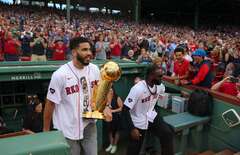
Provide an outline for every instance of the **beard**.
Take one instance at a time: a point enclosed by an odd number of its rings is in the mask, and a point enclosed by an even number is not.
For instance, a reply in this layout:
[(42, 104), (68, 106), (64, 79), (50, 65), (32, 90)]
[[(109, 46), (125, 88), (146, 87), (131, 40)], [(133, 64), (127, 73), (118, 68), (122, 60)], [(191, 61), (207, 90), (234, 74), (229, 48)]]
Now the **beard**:
[(153, 83), (156, 85), (160, 85), (162, 82), (162, 80), (156, 80), (158, 79), (154, 80), (153, 79)]
[(89, 65), (89, 64), (88, 60), (86, 63), (85, 61), (83, 57), (82, 57), (78, 54), (77, 53), (77, 57), (76, 57), (78, 62), (85, 66)]

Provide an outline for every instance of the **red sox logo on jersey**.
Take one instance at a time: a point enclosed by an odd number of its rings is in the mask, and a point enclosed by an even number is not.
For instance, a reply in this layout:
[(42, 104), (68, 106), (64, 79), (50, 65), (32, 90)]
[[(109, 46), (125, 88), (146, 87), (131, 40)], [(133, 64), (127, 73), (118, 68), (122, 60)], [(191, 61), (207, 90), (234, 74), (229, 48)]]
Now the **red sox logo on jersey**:
[[(71, 85), (73, 86), (67, 87), (65, 88), (66, 94), (69, 95), (74, 93), (78, 93), (80, 91), (79, 86), (80, 85), (75, 84), (77, 85)], [(96, 81), (91, 81), (91, 88), (95, 87), (93, 86), (96, 85), (97, 85), (98, 81), (99, 80), (94, 80)]]
[(79, 92), (79, 87), (76, 83), (76, 85), (74, 85), (70, 87), (66, 87), (65, 90), (67, 94), (68, 95)]
[(151, 96), (152, 96), (153, 96), (152, 99), (152, 100), (157, 98), (158, 96), (158, 94), (154, 94), (156, 95), (150, 95), (150, 96), (146, 97), (143, 99), (142, 98), (142, 103), (143, 103), (147, 102), (151, 100)]

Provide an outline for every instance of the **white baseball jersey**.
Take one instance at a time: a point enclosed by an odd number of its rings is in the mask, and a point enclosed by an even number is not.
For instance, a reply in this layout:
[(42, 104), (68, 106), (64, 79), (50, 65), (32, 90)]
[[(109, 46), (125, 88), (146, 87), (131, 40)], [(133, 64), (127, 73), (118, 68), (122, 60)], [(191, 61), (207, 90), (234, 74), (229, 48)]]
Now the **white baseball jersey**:
[(72, 61), (71, 61), (61, 67), (53, 73), (49, 86), (47, 97), (47, 99), (55, 103), (55, 108), (53, 114), (53, 122), (54, 128), (59, 130), (63, 132), (64, 136), (70, 139), (74, 140), (78, 140), (83, 138), (83, 131), (89, 122), (89, 120), (82, 119), (82, 112), (87, 109), (90, 111), (91, 109), (91, 105), (90, 100), (92, 96), (92, 90), (93, 86), (97, 83), (100, 77), (100, 73), (99, 68), (95, 65), (91, 63), (87, 66), (86, 65), (83, 69), (79, 69), (74, 66)]
[(154, 109), (155, 104), (156, 104), (160, 94), (163, 94), (165, 91), (165, 87), (163, 84), (155, 86), (152, 88), (150, 88), (151, 92), (157, 91), (156, 92), (156, 94), (152, 95), (149, 90), (145, 81), (146, 80), (141, 80), (143, 81), (140, 81), (132, 87), (124, 103), (124, 105), (125, 105), (130, 108), (130, 112), (131, 118), (135, 127), (143, 130), (148, 129), (148, 122), (149, 120), (147, 114), (152, 112)]

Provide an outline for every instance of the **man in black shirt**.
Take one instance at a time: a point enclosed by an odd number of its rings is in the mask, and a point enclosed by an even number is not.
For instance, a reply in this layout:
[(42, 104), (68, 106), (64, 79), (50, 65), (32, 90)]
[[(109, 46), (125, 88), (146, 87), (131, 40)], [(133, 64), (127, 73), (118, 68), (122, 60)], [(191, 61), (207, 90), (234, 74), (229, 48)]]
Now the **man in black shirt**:
[(30, 43), (30, 46), (32, 50), (32, 54), (31, 59), (33, 61), (44, 61), (48, 60), (46, 58), (46, 51), (45, 53), (47, 46), (47, 41), (44, 37), (43, 32), (42, 34), (41, 30), (36, 30), (36, 31), (35, 35)]

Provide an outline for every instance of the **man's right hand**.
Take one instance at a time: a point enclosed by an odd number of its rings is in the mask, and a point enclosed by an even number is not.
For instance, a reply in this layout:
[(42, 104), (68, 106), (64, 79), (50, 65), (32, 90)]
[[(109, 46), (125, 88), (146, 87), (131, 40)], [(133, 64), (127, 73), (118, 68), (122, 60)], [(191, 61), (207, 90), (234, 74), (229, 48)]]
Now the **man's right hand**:
[(106, 122), (111, 122), (112, 120), (112, 109), (111, 111), (110, 107), (106, 106), (103, 112), (105, 119)]
[(181, 80), (178, 79), (174, 80), (175, 85), (181, 85), (180, 81)]
[(221, 81), (225, 81), (224, 82), (228, 80), (231, 80), (229, 79), (233, 76), (228, 76), (226, 77)]
[(141, 135), (142, 136), (137, 128), (135, 128), (131, 130), (131, 135), (132, 139), (136, 140), (140, 140)]

